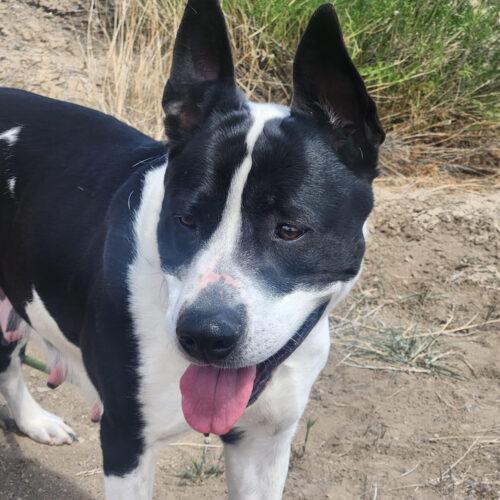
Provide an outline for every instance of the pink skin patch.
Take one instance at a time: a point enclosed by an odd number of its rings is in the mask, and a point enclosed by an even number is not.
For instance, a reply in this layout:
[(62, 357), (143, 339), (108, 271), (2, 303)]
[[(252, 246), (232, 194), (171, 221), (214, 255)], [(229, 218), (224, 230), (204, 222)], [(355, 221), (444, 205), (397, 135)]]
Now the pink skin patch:
[(216, 256), (210, 262), (207, 267), (205, 272), (203, 273), (198, 282), (197, 285), (198, 290), (201, 290), (205, 288), (209, 285), (217, 282), (222, 281), (229, 286), (241, 290), (243, 287), (241, 282), (233, 277), (225, 273), (218, 273), (214, 271), (218, 264), (219, 260)]
[(47, 380), (47, 384), (50, 388), (54, 389), (61, 385), (65, 381), (66, 377), (66, 370), (62, 363), (59, 363), (54, 366), (50, 372)]
[(14, 331), (9, 331), (3, 334), (3, 336), (6, 342), (10, 343), (18, 341), (22, 339), (24, 335), (22, 331), (18, 330)]
[(20, 340), (24, 335), (25, 327), (24, 329), (23, 321), (13, 308), (12, 304), (2, 291), (0, 295), (1, 296), (0, 305), (0, 328), (3, 333), (4, 340), (8, 343), (14, 342)]
[(180, 379), (180, 388), (182, 395), (182, 409), (187, 423), (195, 430), (201, 433), (211, 433), (222, 436), (231, 430), (237, 421), (243, 414), (248, 404), (253, 388), (256, 372), (256, 366), (237, 369), (221, 369), (211, 366), (199, 366), (191, 364)]
[(92, 422), (96, 423), (100, 422), (101, 418), (103, 414), (103, 406), (101, 402), (99, 401), (95, 401), (91, 408), (91, 413), (90, 417)]
[(229, 275), (224, 273), (221, 274), (210, 271), (203, 275), (198, 283), (198, 289), (200, 290), (206, 288), (210, 284), (222, 281), (228, 285), (232, 287), (237, 289), (241, 289), (242, 287), (241, 283), (237, 280)]
[[(8, 343), (14, 342), (19, 340), (23, 337), (26, 330), (24, 322), (14, 309), (10, 301), (0, 287), (0, 327), (4, 340)], [(63, 362), (58, 362), (51, 370), (48, 376), (47, 385), (54, 389), (61, 385), (65, 380), (67, 375), (67, 371)], [(96, 423), (100, 421), (103, 413), (103, 407), (100, 401), (96, 401), (91, 408), (91, 420)]]

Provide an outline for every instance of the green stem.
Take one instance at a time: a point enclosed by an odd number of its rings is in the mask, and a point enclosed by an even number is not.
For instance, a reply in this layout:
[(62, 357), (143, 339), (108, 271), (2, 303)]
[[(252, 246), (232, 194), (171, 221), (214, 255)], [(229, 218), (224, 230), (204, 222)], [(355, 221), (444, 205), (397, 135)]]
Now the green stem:
[(24, 364), (33, 368), (40, 371), (48, 374), (49, 370), (47, 366), (42, 362), (38, 360), (37, 359), (27, 355), (25, 355), (23, 361)]

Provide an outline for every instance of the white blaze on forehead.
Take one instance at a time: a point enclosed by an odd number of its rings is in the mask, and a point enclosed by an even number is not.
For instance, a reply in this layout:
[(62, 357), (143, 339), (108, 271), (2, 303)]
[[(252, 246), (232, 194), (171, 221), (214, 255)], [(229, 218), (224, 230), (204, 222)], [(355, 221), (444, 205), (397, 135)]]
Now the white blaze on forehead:
[(6, 141), (9, 146), (13, 145), (17, 142), (18, 138), (20, 132), (22, 127), (18, 126), (7, 130), (0, 134), (0, 140)]
[[(249, 103), (252, 118), (253, 122), (246, 136), (247, 154), (239, 167), (236, 171), (231, 182), (225, 206), (219, 226), (212, 237), (209, 246), (209, 253), (214, 256), (214, 246), (223, 250), (222, 254), (228, 255), (237, 243), (240, 232), (241, 224), (241, 216), (242, 196), (252, 165), (252, 154), (256, 143), (263, 130), (266, 123), (271, 120), (286, 117), (289, 113), (288, 109), (281, 106), (270, 104), (265, 104)], [(221, 252), (216, 252), (217, 257), (221, 257)]]

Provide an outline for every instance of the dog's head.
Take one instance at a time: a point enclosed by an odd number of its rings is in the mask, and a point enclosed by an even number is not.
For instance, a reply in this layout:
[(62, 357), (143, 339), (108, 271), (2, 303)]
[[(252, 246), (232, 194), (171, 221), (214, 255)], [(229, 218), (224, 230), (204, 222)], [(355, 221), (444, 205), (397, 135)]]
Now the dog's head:
[(289, 353), (307, 335), (326, 309), (339, 301), (351, 288), (361, 268), (365, 245), (363, 229), (373, 203), (371, 183), (375, 176), (378, 147), (384, 138), (375, 106), (345, 48), (337, 16), (330, 5), (321, 6), (313, 16), (296, 52), (293, 73), (293, 99), (290, 107), (249, 103), (236, 86), (230, 45), (222, 12), (216, 0), (189, 0), (177, 37), (170, 77), (165, 89), (163, 103), (170, 151), (158, 235), (161, 262), (169, 285), (169, 308), (167, 314), (170, 330), (176, 332), (179, 348), (194, 363), (227, 368), (257, 367), (257, 376)]

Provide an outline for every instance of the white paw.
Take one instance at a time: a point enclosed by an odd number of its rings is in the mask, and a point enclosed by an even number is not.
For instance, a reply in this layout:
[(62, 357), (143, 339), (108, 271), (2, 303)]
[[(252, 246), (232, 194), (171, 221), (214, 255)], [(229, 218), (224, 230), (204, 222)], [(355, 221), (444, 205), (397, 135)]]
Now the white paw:
[(25, 416), (17, 422), (17, 425), (22, 432), (34, 440), (44, 444), (55, 445), (72, 444), (77, 438), (75, 432), (58, 416), (48, 412), (39, 407), (36, 412)]

